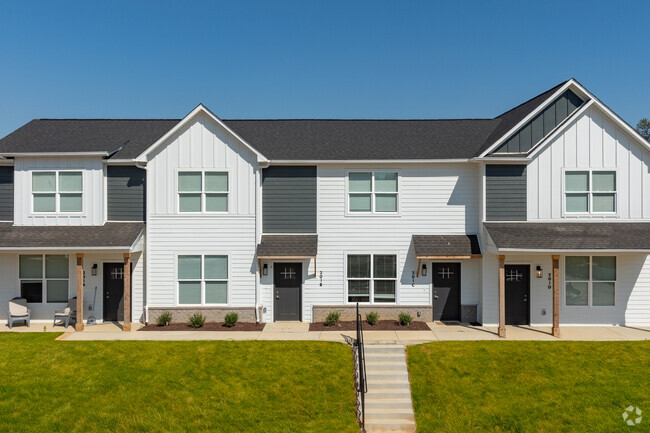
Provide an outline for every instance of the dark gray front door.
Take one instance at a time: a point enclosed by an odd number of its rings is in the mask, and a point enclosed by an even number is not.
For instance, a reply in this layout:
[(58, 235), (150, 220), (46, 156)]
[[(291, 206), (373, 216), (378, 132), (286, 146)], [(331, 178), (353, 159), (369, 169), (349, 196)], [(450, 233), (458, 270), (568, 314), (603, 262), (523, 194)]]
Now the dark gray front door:
[(104, 263), (103, 268), (103, 289), (104, 294), (103, 303), (103, 321), (114, 321), (123, 320), (123, 307), (124, 285), (124, 265), (121, 263)]
[(432, 263), (432, 270), (433, 296), (433, 317), (434, 321), (460, 321), (460, 263)]
[(530, 267), (527, 265), (505, 265), (505, 320), (507, 325), (528, 325), (530, 322), (529, 297), (530, 299)]
[(275, 312), (274, 317), (275, 321), (301, 321), (301, 295), (302, 273), (302, 263), (274, 263), (274, 284), (275, 288), (274, 307)]

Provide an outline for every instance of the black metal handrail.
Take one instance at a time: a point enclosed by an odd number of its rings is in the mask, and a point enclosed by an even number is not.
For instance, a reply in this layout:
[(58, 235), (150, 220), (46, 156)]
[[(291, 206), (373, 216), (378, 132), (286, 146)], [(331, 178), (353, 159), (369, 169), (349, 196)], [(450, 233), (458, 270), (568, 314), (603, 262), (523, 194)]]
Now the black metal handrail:
[(366, 369), (365, 360), (365, 353), (363, 335), (362, 317), (359, 311), (359, 305), (357, 302), (356, 309), (356, 343), (357, 379), (356, 386), (357, 384), (357, 394), (360, 401), (360, 408), (358, 411), (358, 416), (362, 431), (365, 431), (365, 395), (367, 392)]

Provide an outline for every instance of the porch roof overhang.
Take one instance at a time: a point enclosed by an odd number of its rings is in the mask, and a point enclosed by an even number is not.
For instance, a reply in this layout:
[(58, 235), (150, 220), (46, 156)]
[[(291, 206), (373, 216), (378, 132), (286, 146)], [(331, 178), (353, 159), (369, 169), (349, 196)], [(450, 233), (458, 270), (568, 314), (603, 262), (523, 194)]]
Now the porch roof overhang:
[(524, 222), (502, 223), (484, 223), (485, 228), (499, 253), (512, 252), (539, 252), (554, 253), (587, 251), (596, 252), (637, 252), (650, 253), (650, 222), (550, 222), (534, 223)]
[(420, 259), (463, 259), (478, 258), (482, 257), (481, 250), (477, 235), (412, 235), (412, 240), (414, 247), (416, 258)]
[(140, 249), (142, 235), (146, 224), (139, 222), (108, 222), (101, 226), (16, 226), (9, 222), (0, 222), (0, 251), (23, 250), (111, 250), (131, 252), (136, 252)]
[(258, 259), (291, 259), (314, 258), (317, 256), (318, 244), (318, 235), (262, 235), (260, 243), (257, 248), (257, 253)]

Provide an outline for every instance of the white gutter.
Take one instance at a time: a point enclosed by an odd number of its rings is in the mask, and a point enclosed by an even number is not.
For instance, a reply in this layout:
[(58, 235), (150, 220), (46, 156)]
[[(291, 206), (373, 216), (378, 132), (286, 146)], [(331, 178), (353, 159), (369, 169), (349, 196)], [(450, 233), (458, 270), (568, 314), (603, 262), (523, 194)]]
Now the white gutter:
[(72, 156), (87, 157), (100, 156), (105, 157), (109, 155), (109, 153), (104, 151), (96, 151), (94, 152), (32, 152), (4, 153), (0, 156), (8, 157), (24, 156), (41, 157), (63, 157)]
[(466, 163), (471, 161), (471, 159), (464, 158), (466, 159), (396, 159), (374, 160), (269, 160), (270, 165), (295, 165), (318, 164), (386, 164), (407, 163), (411, 164), (424, 163)]

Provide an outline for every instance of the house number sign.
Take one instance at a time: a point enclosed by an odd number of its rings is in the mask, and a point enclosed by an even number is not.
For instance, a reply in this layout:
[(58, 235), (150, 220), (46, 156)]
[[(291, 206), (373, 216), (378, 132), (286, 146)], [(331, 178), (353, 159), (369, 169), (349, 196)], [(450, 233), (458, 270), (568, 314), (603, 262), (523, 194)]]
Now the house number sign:
[(548, 273), (548, 289), (551, 290), (552, 288), (552, 280), (551, 273)]

